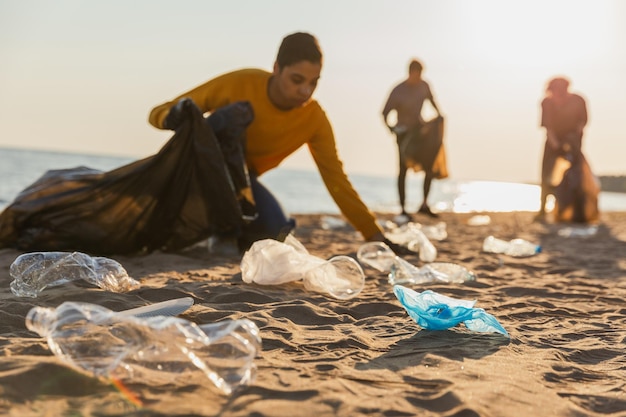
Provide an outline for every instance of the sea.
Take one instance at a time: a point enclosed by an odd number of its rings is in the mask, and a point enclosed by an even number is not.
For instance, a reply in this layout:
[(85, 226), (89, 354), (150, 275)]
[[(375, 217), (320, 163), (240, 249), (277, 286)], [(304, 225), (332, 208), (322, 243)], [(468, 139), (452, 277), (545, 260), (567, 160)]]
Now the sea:
[[(539, 207), (540, 190), (538, 185), (521, 183), (447, 178), (433, 181), (429, 198), (429, 203), (433, 211), (461, 213), (537, 211)], [(132, 162), (138, 158), (0, 147), (0, 211), (12, 202), (21, 191), (35, 181), (48, 170), (70, 168), (81, 166), (107, 171)], [(317, 171), (289, 169), (279, 167), (263, 175), (260, 179), (275, 195), (289, 214), (339, 214), (339, 210), (328, 193)], [(354, 187), (371, 210), (383, 213), (399, 213), (395, 172), (387, 176), (373, 176), (358, 174), (348, 174)], [(409, 212), (416, 211), (422, 200), (423, 174), (409, 173), (407, 180), (407, 208)], [(599, 198), (599, 211), (626, 211), (626, 193), (601, 192)]]

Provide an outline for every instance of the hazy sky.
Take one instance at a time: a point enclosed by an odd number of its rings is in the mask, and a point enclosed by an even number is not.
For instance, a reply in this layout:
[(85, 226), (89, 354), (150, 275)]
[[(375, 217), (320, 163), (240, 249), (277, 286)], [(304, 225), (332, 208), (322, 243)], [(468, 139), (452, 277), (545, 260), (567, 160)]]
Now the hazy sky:
[[(596, 174), (626, 174), (626, 138), (624, 132), (626, 104), (626, 2), (615, 0), (536, 0), (514, 1), (492, 0), (397, 0), (393, 1), (337, 0), (296, 1), (118, 0), (96, 1), (0, 0), (0, 146), (22, 147), (142, 157), (156, 153), (171, 134), (152, 128), (146, 121), (151, 108), (223, 72), (245, 67), (271, 68), (282, 36), (299, 30), (317, 35), (325, 55), (324, 69), (315, 97), (324, 107), (334, 127), (340, 153), (349, 173), (396, 175), (396, 141), (383, 125), (380, 111), (391, 88), (406, 77), (409, 60), (415, 56), (425, 64), (424, 78), (429, 82), (447, 122), (445, 140), (451, 177), (458, 179), (480, 179), (537, 182), (544, 135), (539, 125), (539, 106), (547, 80), (554, 75), (567, 75), (572, 81), (572, 89), (587, 98), (590, 120), (584, 139), (584, 150)], [(286, 160), (283, 167), (314, 167), (306, 149)]]

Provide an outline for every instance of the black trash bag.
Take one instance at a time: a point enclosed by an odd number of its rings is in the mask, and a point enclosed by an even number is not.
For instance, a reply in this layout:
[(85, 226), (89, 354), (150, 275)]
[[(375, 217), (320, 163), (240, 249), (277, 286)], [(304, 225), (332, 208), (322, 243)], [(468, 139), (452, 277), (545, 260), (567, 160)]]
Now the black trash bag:
[[(197, 107), (193, 105), (185, 107), (185, 119), (172, 137), (157, 154), (110, 171), (103, 172), (85, 167), (49, 171), (19, 194), (16, 198), (0, 215), (0, 248), (9, 247), (27, 251), (65, 251), (72, 250), (96, 254), (141, 254), (155, 250), (170, 251), (180, 250), (204, 239), (215, 233), (225, 235), (238, 235), (247, 218), (254, 217), (254, 206), (244, 159), (245, 128), (252, 121), (253, 113), (249, 102), (239, 102), (214, 112), (209, 119), (222, 122), (224, 118), (238, 125), (222, 131), (222, 135), (218, 138)], [(238, 137), (228, 136), (234, 132)]]
[(443, 179), (448, 177), (448, 173), (446, 153), (443, 139), (444, 135), (444, 119), (441, 115), (424, 124), (408, 130), (406, 133), (398, 138), (398, 144), (401, 156), (404, 160), (406, 166), (416, 172), (424, 171), (430, 174), (437, 179)]

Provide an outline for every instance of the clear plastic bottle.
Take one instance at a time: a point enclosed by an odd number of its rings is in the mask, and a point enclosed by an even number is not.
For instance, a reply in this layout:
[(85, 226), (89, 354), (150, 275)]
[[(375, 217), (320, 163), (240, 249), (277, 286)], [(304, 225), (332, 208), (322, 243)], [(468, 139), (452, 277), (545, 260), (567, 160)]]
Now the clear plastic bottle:
[(127, 271), (116, 261), (103, 257), (92, 257), (80, 252), (34, 252), (19, 255), (10, 266), (10, 274), (13, 280), (10, 284), (11, 291), (17, 296), (34, 298), (47, 287), (61, 285), (71, 281), (84, 280), (103, 289), (114, 292), (124, 292), (140, 288), (139, 282), (128, 276)]
[(542, 251), (540, 246), (526, 240), (518, 238), (507, 241), (490, 236), (484, 239), (483, 247), (483, 251), (493, 253), (500, 253), (516, 257), (525, 257), (532, 256)]
[(200, 383), (207, 378), (226, 395), (239, 386), (251, 383), (254, 379), (256, 367), (253, 361), (260, 349), (261, 341), (257, 326), (249, 320), (229, 320), (212, 324), (198, 325), (181, 318), (160, 316), (143, 318), (117, 313), (98, 305), (79, 302), (66, 302), (55, 308), (34, 307), (27, 314), (25, 327), (47, 339), (51, 351), (65, 363), (95, 376), (152, 385), (160, 384), (164, 381), (180, 386)]
[(435, 282), (460, 283), (476, 280), (476, 274), (461, 265), (448, 262), (435, 262), (426, 264), (419, 268), (408, 262), (398, 257), (393, 264), (389, 276), (389, 283), (393, 285), (410, 283), (417, 284)]
[(357, 252), (357, 257), (359, 261), (380, 271), (389, 273), (389, 281), (392, 285), (404, 283), (412, 283), (417, 284), (431, 282), (452, 282), (457, 283), (474, 280), (476, 279), (476, 275), (471, 271), (461, 265), (447, 262), (434, 262), (426, 264), (420, 268), (397, 256), (388, 246), (381, 242), (369, 242), (362, 245)]

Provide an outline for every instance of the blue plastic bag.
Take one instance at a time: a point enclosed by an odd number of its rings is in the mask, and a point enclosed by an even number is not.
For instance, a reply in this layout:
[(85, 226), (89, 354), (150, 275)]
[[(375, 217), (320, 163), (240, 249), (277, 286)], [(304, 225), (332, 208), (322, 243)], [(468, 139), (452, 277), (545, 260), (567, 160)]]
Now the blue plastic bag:
[(396, 296), (411, 318), (415, 320), (422, 328), (430, 330), (442, 330), (450, 328), (462, 323), (470, 330), (475, 332), (500, 333), (508, 338), (509, 336), (505, 329), (501, 326), (497, 319), (480, 308), (474, 308), (475, 301), (459, 300), (444, 296), (430, 290), (426, 290), (420, 293), (400, 285), (395, 285), (393, 289)]

